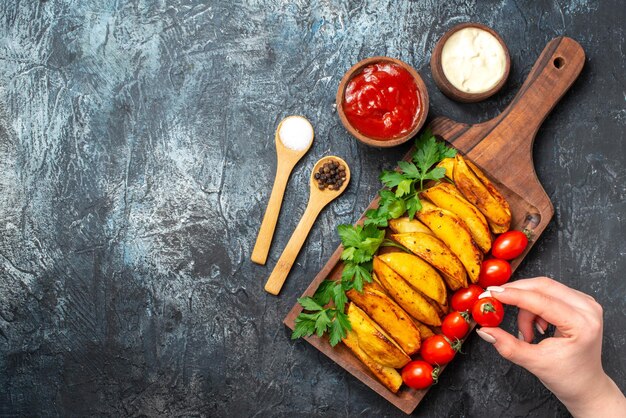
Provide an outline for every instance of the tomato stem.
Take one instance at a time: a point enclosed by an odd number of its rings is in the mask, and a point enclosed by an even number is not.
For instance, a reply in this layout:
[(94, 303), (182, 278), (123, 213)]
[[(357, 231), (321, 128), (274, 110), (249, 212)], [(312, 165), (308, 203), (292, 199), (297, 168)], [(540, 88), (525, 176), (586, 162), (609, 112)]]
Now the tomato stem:
[(533, 233), (533, 231), (527, 228), (524, 228), (522, 231), (522, 233), (524, 233), (529, 241), (532, 241)]
[(433, 380), (433, 384), (437, 384), (438, 382), (439, 375), (441, 370), (439, 366), (435, 366), (431, 374)]
[(482, 311), (483, 313), (488, 312), (496, 312), (496, 310), (492, 303), (485, 303), (482, 307)]

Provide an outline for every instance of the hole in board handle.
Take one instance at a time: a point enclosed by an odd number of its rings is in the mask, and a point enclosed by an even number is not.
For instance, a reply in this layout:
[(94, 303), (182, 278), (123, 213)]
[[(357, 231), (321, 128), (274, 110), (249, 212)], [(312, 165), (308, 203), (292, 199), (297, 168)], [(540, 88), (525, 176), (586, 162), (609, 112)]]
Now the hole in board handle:
[(553, 64), (555, 68), (559, 69), (563, 67), (565, 63), (565, 61), (562, 57), (558, 57), (553, 60)]

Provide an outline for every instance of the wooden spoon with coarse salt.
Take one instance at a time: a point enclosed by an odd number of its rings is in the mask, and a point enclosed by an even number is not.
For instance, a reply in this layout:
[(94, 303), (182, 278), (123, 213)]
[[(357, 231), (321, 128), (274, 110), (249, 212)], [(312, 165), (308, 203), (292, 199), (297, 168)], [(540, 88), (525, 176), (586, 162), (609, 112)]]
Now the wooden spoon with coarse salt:
[(259, 232), (251, 257), (252, 262), (262, 265), (266, 263), (267, 258), (272, 241), (287, 183), (294, 166), (307, 152), (310, 148), (314, 137), (314, 131), (310, 122), (302, 116), (288, 116), (279, 123), (276, 131), (275, 138), (277, 157), (277, 168), (274, 183), (268, 204)]
[[(312, 226), (321, 210), (329, 203), (343, 193), (349, 183), (350, 177), (350, 171), (348, 165), (341, 158), (334, 156), (329, 156), (321, 159), (316, 163), (313, 169), (310, 180), (310, 196), (306, 209), (269, 278), (265, 286), (266, 291), (274, 295), (278, 295)], [(315, 175), (324, 164), (334, 162), (345, 168), (345, 180), (336, 188), (321, 188)]]

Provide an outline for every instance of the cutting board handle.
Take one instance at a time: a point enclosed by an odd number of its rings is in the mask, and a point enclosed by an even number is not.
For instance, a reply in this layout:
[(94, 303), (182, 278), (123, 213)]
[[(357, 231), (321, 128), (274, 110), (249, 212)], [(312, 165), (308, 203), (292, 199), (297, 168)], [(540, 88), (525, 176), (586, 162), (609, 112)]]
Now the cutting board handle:
[(500, 123), (520, 131), (532, 141), (539, 127), (553, 108), (574, 82), (582, 70), (585, 60), (585, 54), (583, 49), (574, 39), (567, 37), (558, 37), (548, 43), (534, 65), (526, 80), (513, 100), (503, 113), (503, 119)]

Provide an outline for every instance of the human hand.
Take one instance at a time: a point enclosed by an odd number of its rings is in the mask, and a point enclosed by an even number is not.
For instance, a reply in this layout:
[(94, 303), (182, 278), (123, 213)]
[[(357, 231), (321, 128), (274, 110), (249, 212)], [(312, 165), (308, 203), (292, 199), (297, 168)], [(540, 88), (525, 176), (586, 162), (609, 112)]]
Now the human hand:
[[(505, 304), (518, 306), (518, 339), (500, 328), (483, 327), (476, 332), (481, 338), (493, 344), (498, 352), (505, 358), (523, 367), (539, 378), (544, 385), (558, 397), (575, 417), (626, 417), (626, 399), (614, 382), (604, 372), (601, 362), (602, 333), (603, 329), (602, 308), (592, 297), (545, 277), (520, 280), (500, 286), (488, 287), (481, 297), (491, 296)], [(532, 344), (535, 328), (543, 335), (549, 323), (557, 327), (553, 337), (547, 338), (536, 344)]]

